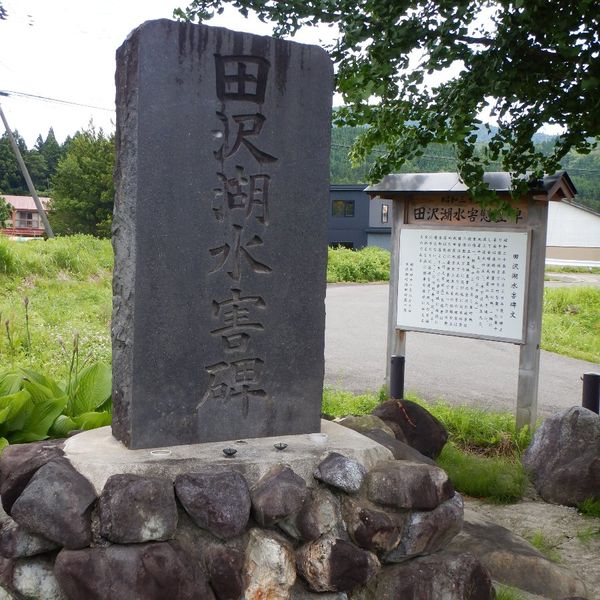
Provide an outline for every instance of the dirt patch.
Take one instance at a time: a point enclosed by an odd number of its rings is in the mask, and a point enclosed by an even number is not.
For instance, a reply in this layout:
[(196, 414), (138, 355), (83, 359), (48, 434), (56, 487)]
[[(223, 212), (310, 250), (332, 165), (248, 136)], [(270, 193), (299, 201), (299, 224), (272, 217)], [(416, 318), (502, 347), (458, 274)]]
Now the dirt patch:
[(550, 541), (560, 558), (559, 564), (568, 568), (586, 584), (588, 591), (588, 600), (600, 600), (600, 519), (581, 515), (575, 508), (550, 504), (543, 501), (531, 490), (523, 500), (516, 504), (506, 505), (493, 505), (474, 499), (466, 499), (466, 505), (487, 519), (500, 525), (525, 538), (529, 538), (537, 532), (541, 532), (546, 540)]

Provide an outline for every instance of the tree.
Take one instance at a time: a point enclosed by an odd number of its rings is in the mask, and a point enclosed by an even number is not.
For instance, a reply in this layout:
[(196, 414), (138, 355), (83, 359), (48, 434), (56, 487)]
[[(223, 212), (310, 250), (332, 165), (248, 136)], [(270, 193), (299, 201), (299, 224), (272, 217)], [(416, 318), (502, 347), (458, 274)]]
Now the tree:
[(0, 3), (0, 20), (4, 20), (7, 18), (8, 14), (5, 8), (4, 9), (1, 1)]
[(0, 228), (6, 228), (6, 223), (12, 216), (12, 208), (1, 195), (0, 198)]
[[(519, 177), (530, 171), (535, 178), (559, 168), (560, 159), (572, 148), (580, 153), (589, 152), (600, 132), (600, 14), (596, 0), (394, 0), (316, 0), (312, 1), (232, 0), (195, 0), (185, 9), (177, 9), (174, 16), (188, 20), (204, 20), (223, 10), (223, 4), (230, 3), (247, 16), (249, 8), (275, 24), (275, 35), (293, 35), (299, 28), (323, 23), (340, 28), (337, 41), (328, 49), (337, 67), (337, 86), (346, 106), (335, 114), (337, 124), (369, 126), (357, 141), (350, 155), (358, 162), (378, 147), (385, 149), (370, 172), (370, 180), (376, 180), (418, 156), (432, 143), (451, 143), (455, 151), (459, 173), (474, 195), (485, 202), (495, 201), (481, 180), (484, 170), (505, 170), (514, 174), (514, 195), (522, 193), (528, 184)], [(532, 136), (547, 122), (565, 128), (549, 155), (535, 149)], [(476, 149), (479, 115), (488, 106), (500, 126), (480, 152)], [(456, 74), (440, 83), (440, 77), (455, 69)]]
[(59, 161), (56, 173), (51, 182), (51, 203), (49, 217), (54, 231), (59, 234), (86, 233), (101, 237), (110, 236), (114, 195), (113, 177), (114, 161), (114, 137), (105, 137), (101, 129), (97, 131), (91, 124), (88, 130), (76, 133), (70, 143), (66, 156)]

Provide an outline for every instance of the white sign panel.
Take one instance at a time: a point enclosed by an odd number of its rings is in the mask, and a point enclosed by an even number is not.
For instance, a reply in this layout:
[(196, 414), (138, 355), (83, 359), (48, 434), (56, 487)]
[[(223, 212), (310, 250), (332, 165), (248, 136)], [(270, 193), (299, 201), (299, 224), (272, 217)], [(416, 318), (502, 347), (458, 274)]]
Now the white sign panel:
[(430, 228), (405, 226), (400, 231), (400, 258), (398, 287), (397, 328), (405, 330), (419, 330), (516, 342), (523, 342), (525, 295), (527, 281), (528, 249), (528, 231), (455, 229), (451, 228)]

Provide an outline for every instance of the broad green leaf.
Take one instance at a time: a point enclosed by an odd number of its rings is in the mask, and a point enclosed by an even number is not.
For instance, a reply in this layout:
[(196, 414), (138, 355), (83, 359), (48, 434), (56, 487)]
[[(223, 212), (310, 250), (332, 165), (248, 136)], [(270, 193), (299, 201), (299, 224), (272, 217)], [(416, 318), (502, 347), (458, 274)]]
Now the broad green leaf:
[(67, 437), (70, 432), (78, 428), (76, 423), (69, 417), (65, 415), (59, 415), (54, 422), (49, 430), (49, 434), (53, 437), (62, 438)]
[(112, 417), (110, 413), (106, 412), (87, 412), (72, 418), (76, 425), (76, 429), (87, 430), (110, 425), (112, 421)]
[(19, 391), (21, 388), (23, 377), (21, 374), (13, 372), (5, 372), (0, 375), (0, 397), (5, 396), (11, 395)]
[(24, 424), (34, 410), (34, 404), (29, 392), (26, 389), (9, 396), (0, 397), (0, 411), (8, 407), (10, 410), (3, 423), (0, 428), (0, 432), (6, 432), (22, 430)]
[(52, 390), (53, 396), (58, 397), (65, 395), (65, 390), (59, 386), (59, 384), (52, 379), (43, 375), (32, 370), (26, 369), (22, 369), (25, 374), (30, 381), (33, 381), (43, 386)]
[[(34, 403), (35, 404), (46, 401), (55, 397), (54, 392), (49, 388), (35, 381), (27, 380), (23, 380), (23, 388), (29, 392), (31, 396)], [(61, 397), (65, 394), (60, 394)]]
[(4, 437), (0, 437), (0, 454), (2, 453), (3, 449), (9, 445), (9, 441), (5, 438)]
[(9, 413), (10, 415), (11, 407), (9, 406), (3, 407), (5, 408), (0, 409), (0, 428), (5, 422), (8, 417)]
[(42, 436), (47, 436), (49, 430), (55, 421), (61, 414), (66, 407), (67, 399), (66, 394), (59, 398), (53, 398), (40, 402), (35, 403), (35, 408), (27, 421), (23, 424), (23, 432), (35, 434)]
[(41, 435), (31, 432), (18, 431), (18, 432), (11, 433), (7, 434), (7, 438), (11, 444), (16, 444), (34, 442), (43, 440), (48, 439), (49, 435)]
[(79, 376), (77, 388), (72, 401), (71, 411), (73, 416), (75, 416), (94, 411), (104, 403), (111, 395), (112, 378), (110, 366), (102, 363), (96, 363), (83, 370)]

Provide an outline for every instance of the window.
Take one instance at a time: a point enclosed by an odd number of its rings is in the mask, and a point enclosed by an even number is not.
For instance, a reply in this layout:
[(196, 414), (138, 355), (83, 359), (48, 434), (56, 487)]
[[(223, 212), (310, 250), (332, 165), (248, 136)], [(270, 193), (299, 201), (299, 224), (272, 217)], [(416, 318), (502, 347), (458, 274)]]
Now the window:
[(353, 200), (334, 200), (332, 204), (332, 216), (337, 217), (354, 217), (354, 204), (355, 204)]
[(384, 223), (388, 223), (389, 213), (389, 206), (386, 204), (382, 204), (381, 211), (381, 222)]

